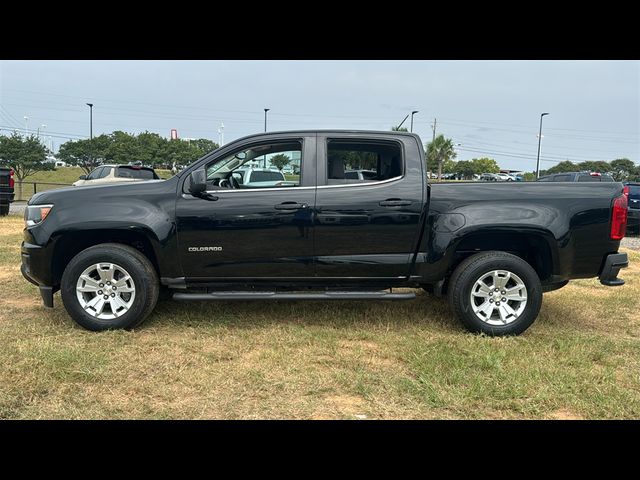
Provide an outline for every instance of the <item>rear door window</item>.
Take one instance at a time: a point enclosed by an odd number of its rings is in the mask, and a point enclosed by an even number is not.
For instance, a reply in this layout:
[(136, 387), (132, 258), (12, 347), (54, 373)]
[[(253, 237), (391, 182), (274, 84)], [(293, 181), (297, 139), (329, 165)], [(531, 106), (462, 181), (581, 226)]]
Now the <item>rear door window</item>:
[(149, 169), (136, 168), (127, 166), (119, 166), (116, 176), (122, 178), (128, 178), (146, 180), (156, 179), (158, 177), (154, 175), (154, 171)]
[(571, 175), (556, 175), (553, 180), (555, 182), (567, 182), (571, 181)]
[(402, 151), (399, 143), (382, 141), (376, 142), (354, 139), (329, 139), (327, 143), (327, 159), (326, 170), (327, 174), (326, 183), (330, 185), (350, 183), (366, 183), (377, 182), (402, 177), (404, 170)]

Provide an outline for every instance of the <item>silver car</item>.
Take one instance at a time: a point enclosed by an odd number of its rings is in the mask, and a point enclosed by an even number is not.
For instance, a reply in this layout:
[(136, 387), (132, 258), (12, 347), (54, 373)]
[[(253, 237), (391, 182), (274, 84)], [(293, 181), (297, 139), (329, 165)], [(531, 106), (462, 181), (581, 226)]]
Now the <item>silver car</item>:
[(152, 168), (130, 165), (102, 165), (93, 170), (89, 175), (81, 175), (79, 179), (71, 185), (76, 186), (82, 186), (99, 185), (117, 183), (125, 183), (137, 181), (157, 180), (161, 179)]

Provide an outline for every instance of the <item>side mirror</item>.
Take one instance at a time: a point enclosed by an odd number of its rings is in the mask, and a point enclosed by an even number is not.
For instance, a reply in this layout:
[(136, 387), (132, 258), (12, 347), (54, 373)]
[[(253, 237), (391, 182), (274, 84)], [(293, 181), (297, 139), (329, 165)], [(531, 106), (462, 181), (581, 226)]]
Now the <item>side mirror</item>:
[(188, 189), (189, 193), (194, 196), (198, 197), (202, 195), (206, 190), (206, 173), (204, 169), (199, 169), (194, 171), (190, 175), (190, 183)]
[(87, 175), (86, 177), (86, 175), (81, 175), (79, 178), (79, 180), (86, 180)]

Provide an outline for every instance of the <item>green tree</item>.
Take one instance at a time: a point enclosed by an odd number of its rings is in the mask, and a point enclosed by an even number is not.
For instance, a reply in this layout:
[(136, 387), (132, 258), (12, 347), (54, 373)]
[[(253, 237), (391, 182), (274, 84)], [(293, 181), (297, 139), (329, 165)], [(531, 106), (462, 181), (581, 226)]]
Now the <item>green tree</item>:
[(578, 171), (579, 169), (578, 165), (568, 160), (563, 161), (544, 171), (544, 174), (547, 175), (559, 173), (574, 172)]
[(577, 165), (579, 171), (589, 171), (593, 172), (606, 173), (611, 171), (611, 166), (608, 162), (602, 161), (585, 161), (578, 164)]
[(426, 145), (427, 170), (431, 172), (438, 170), (438, 178), (440, 181), (442, 174), (442, 166), (444, 162), (455, 159), (457, 155), (454, 149), (453, 139), (445, 138), (442, 134), (437, 136), (434, 140)]
[(630, 176), (634, 174), (636, 170), (636, 165), (630, 160), (626, 158), (620, 158), (622, 159), (617, 159), (610, 162), (611, 170), (616, 181), (622, 181), (627, 180)]
[(104, 162), (107, 157), (112, 141), (110, 136), (103, 134), (90, 140), (88, 139), (64, 142), (60, 147), (57, 155), (58, 159), (70, 164), (79, 166), (88, 174), (98, 166)]
[(471, 179), (476, 172), (475, 165), (471, 161), (465, 160), (455, 162), (455, 169), (454, 173), (458, 174), (460, 176), (464, 179)]
[(536, 176), (535, 172), (526, 172), (525, 174), (524, 172), (523, 179), (525, 181), (536, 181)]
[(283, 168), (290, 163), (291, 160), (290, 157), (285, 154), (280, 153), (280, 154), (273, 155), (270, 159), (270, 163), (278, 169), (278, 170), (282, 171)]
[[(1, 164), (13, 169), (16, 178), (18, 182), (23, 182), (26, 177), (38, 171), (47, 170), (51, 170), (54, 168), (52, 163), (45, 163), (47, 150), (45, 146), (40, 143), (39, 139), (35, 136), (23, 137), (15, 132), (10, 136), (0, 136), (0, 164)], [(18, 195), (21, 196), (22, 192), (22, 184), (19, 183), (19, 188)]]
[(183, 140), (168, 140), (155, 133), (146, 131), (137, 135), (121, 131), (115, 131), (110, 134), (94, 137), (93, 141), (87, 140), (70, 141), (61, 145), (58, 155), (59, 159), (75, 165), (79, 165), (88, 173), (103, 162), (122, 164), (138, 162), (156, 167), (170, 168), (174, 162), (178, 164), (189, 164), (218, 147), (213, 141), (206, 139), (201, 139), (189, 141)]
[(203, 139), (201, 138), (191, 142), (192, 146), (195, 146), (202, 154), (201, 156), (206, 154), (220, 147), (219, 145), (211, 140), (207, 139)]
[(474, 170), (474, 174), (491, 173), (498, 173), (500, 170), (499, 166), (495, 160), (487, 157), (481, 158), (475, 158), (471, 160)]
[(391, 129), (391, 131), (408, 132), (408, 129), (406, 127), (402, 127), (392, 126)]

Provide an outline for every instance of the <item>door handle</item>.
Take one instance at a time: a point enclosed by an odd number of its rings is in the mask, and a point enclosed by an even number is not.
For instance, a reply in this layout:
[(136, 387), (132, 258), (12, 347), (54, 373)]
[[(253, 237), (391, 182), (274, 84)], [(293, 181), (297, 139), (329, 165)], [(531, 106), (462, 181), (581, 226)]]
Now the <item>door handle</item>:
[(287, 202), (283, 202), (283, 203), (275, 205), (274, 208), (278, 210), (291, 210), (302, 209), (307, 208), (308, 205), (305, 203)]
[(408, 200), (394, 199), (388, 199), (384, 201), (380, 201), (379, 204), (381, 206), (387, 207), (406, 206), (410, 205), (412, 202)]

